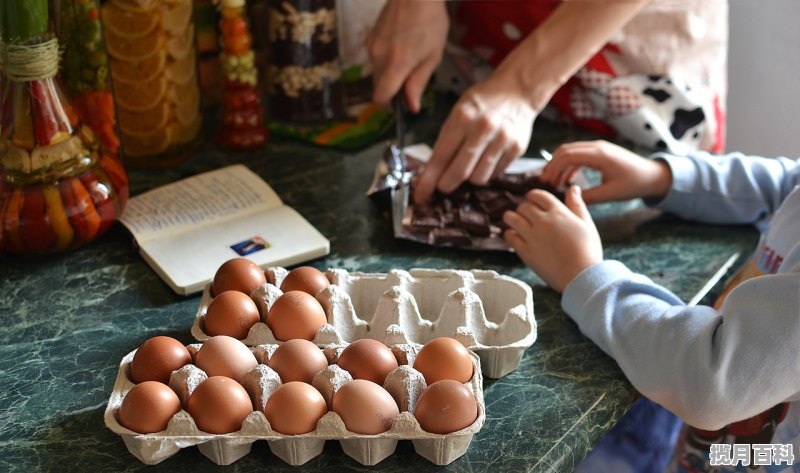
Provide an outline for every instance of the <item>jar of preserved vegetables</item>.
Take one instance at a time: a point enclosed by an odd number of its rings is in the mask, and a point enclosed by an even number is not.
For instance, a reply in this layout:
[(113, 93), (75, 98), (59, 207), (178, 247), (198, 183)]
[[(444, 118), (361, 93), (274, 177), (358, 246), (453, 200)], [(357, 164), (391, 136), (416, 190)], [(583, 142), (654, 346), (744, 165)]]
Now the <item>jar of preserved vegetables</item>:
[(252, 38), (245, 8), (245, 0), (220, 0), (220, 29), (222, 33), (222, 53), (220, 57), (224, 76), (223, 91), (221, 102), (221, 124), (217, 137), (219, 143), (228, 148), (238, 150), (248, 150), (257, 148), (265, 143), (268, 135), (265, 125), (260, 91), (258, 87), (258, 75), (252, 43)]
[(200, 92), (196, 61), (195, 30), (192, 16), (193, 0), (108, 0), (102, 6), (102, 17), (107, 48), (110, 58), (110, 69), (114, 85), (114, 94), (126, 163), (132, 167), (145, 168), (174, 166), (188, 158), (201, 128)]
[[(108, 124), (99, 117), (98, 133), (84, 122), (55, 79), (59, 66), (59, 42), (50, 29), (50, 14), (47, 0), (4, 0), (0, 5), (0, 22), (2, 33), (0, 48), (0, 62), (3, 78), (0, 96), (0, 249), (6, 252), (22, 254), (41, 254), (65, 250), (89, 242), (105, 232), (122, 212), (128, 196), (128, 178), (116, 155), (118, 145), (113, 130), (113, 107), (106, 109), (112, 116), (107, 135), (101, 130)], [(92, 82), (92, 88), (80, 89), (87, 93), (104, 78), (98, 61), (91, 79), (85, 74), (86, 83)], [(85, 11), (89, 18), (98, 18), (97, 5), (89, 5)], [(76, 1), (82, 8), (91, 3)], [(62, 0), (61, 6), (71, 4)]]

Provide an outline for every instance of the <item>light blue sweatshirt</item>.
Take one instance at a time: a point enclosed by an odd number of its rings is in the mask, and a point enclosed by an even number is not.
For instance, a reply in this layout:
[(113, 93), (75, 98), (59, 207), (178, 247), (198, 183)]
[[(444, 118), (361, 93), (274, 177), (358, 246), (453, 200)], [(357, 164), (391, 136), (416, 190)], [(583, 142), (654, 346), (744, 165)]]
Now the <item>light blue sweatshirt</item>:
[[(748, 157), (738, 154), (720, 156), (698, 153), (687, 158), (658, 154), (652, 157), (666, 161), (674, 179), (668, 195), (655, 205), (682, 218), (711, 223), (729, 224), (754, 223), (764, 230), (753, 260), (764, 275), (744, 282), (730, 292), (719, 311), (705, 306), (688, 307), (671, 292), (616, 261), (604, 261), (585, 270), (568, 285), (562, 297), (562, 308), (576, 321), (582, 332), (615, 360), (635, 387), (643, 394), (673, 412), (691, 426), (708, 431), (722, 429), (717, 433), (692, 430), (679, 441), (678, 450), (694, 450), (694, 455), (678, 452), (678, 471), (708, 471), (708, 464), (698, 464), (698, 459), (708, 461), (708, 444), (697, 444), (699, 431), (709, 443), (791, 444), (800, 464), (800, 403), (792, 402), (800, 399), (800, 189), (800, 166), (795, 160)], [(788, 401), (774, 420), (770, 436), (740, 435), (745, 427), (728, 425), (760, 414)], [(716, 471), (796, 471), (784, 464), (756, 470), (730, 467)]]

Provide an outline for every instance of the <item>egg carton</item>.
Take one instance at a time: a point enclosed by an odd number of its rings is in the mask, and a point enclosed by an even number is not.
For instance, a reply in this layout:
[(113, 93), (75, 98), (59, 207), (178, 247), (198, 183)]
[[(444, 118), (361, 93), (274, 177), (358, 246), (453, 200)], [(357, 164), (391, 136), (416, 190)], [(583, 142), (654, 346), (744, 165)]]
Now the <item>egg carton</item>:
[[(330, 365), (316, 374), (313, 383), (327, 403), (329, 410), (318, 422), (315, 431), (300, 435), (285, 435), (273, 430), (263, 411), (269, 397), (281, 384), (280, 376), (266, 365), (278, 345), (271, 344), (250, 347), (260, 364), (244, 376), (241, 382), (250, 395), (255, 410), (245, 420), (239, 431), (227, 434), (210, 434), (200, 430), (185, 408), (192, 392), (208, 375), (195, 365), (187, 365), (171, 374), (170, 386), (179, 396), (183, 409), (174, 415), (164, 431), (151, 434), (139, 434), (119, 424), (118, 411), (125, 396), (135, 384), (129, 378), (129, 367), (136, 350), (123, 357), (104, 416), (106, 427), (121, 436), (129, 451), (145, 464), (156, 464), (176, 454), (180, 449), (196, 445), (201, 453), (218, 465), (228, 465), (248, 454), (256, 441), (265, 440), (273, 454), (292, 466), (302, 465), (321, 453), (327, 440), (339, 441), (344, 453), (363, 465), (375, 465), (393, 453), (399, 440), (411, 440), (416, 452), (436, 465), (447, 465), (465, 453), (474, 435), (485, 423), (485, 406), (482, 387), (482, 374), (478, 357), (472, 351), (473, 377), (465, 384), (475, 396), (478, 407), (478, 417), (472, 424), (461, 430), (448, 434), (434, 434), (424, 431), (412, 413), (417, 400), (427, 385), (421, 373), (412, 367), (421, 344), (390, 343), (403, 336), (400, 327), (392, 326), (386, 332), (386, 339), (400, 365), (387, 376), (384, 387), (397, 402), (400, 412), (388, 431), (375, 435), (363, 435), (348, 431), (339, 415), (331, 410), (333, 396), (339, 388), (352, 378), (348, 372), (334, 364), (347, 344), (333, 344), (322, 349)], [(193, 358), (202, 344), (189, 345)]]
[[(363, 338), (382, 339), (388, 327), (399, 326), (407, 338), (404, 342), (422, 344), (441, 336), (457, 337), (480, 357), (483, 373), (490, 378), (500, 378), (517, 368), (525, 349), (533, 344), (537, 336), (537, 328), (534, 316), (532, 292), (528, 285), (516, 279), (488, 270), (471, 270), (429, 269), (393, 270), (387, 273), (348, 272), (342, 269), (330, 269), (325, 274), (332, 284), (315, 296), (326, 312), (328, 324), (321, 328), (313, 341), (320, 346), (348, 342)], [(262, 321), (254, 325), (243, 342), (249, 346), (279, 343), (264, 321), (272, 303), (283, 293), (279, 288), (288, 271), (280, 267), (272, 267), (265, 270), (268, 282), (251, 294), (260, 312)], [(191, 332), (195, 339), (202, 341), (210, 337), (203, 330), (205, 314), (212, 299), (209, 284), (204, 290)]]

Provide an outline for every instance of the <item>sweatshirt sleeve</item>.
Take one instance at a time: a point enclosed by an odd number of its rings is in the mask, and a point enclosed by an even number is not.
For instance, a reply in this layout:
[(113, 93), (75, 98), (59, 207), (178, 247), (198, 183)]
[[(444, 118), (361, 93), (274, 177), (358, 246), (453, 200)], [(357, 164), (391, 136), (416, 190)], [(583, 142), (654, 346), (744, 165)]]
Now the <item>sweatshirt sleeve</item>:
[(690, 425), (703, 429), (714, 430), (736, 421), (748, 418), (796, 395), (800, 390), (800, 351), (797, 347), (800, 339), (800, 243), (790, 253), (779, 273), (752, 279), (741, 284), (730, 293), (720, 311), (704, 306), (687, 307), (673, 294), (644, 276), (635, 274), (618, 261), (605, 261), (588, 268), (569, 284), (563, 295), (562, 307), (577, 323), (581, 331), (617, 362), (627, 377), (640, 392), (672, 411)]
[(800, 181), (800, 168), (797, 161), (785, 158), (765, 158), (733, 153), (720, 156), (699, 152), (685, 157), (659, 153), (652, 155), (652, 159), (660, 159), (666, 162), (671, 170), (673, 178), (670, 190), (666, 197), (659, 202), (646, 202), (686, 219), (710, 223), (731, 224), (754, 223), (763, 226), (788, 194)]

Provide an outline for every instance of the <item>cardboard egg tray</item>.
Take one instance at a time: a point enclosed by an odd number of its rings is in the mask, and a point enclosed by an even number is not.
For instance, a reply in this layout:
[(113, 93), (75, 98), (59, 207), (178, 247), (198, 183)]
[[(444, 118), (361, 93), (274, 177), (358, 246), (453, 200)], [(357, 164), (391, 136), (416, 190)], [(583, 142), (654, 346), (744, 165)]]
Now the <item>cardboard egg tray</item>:
[[(245, 420), (240, 431), (221, 435), (210, 434), (200, 431), (185, 408), (190, 394), (208, 376), (194, 365), (187, 365), (171, 374), (170, 386), (178, 395), (184, 409), (175, 414), (164, 431), (152, 434), (138, 434), (122, 426), (118, 420), (118, 412), (124, 396), (134, 385), (129, 376), (129, 367), (136, 350), (123, 357), (104, 417), (108, 428), (122, 437), (129, 451), (145, 464), (156, 464), (177, 453), (180, 449), (196, 445), (203, 455), (219, 465), (228, 465), (248, 454), (256, 441), (265, 440), (274, 454), (291, 465), (302, 465), (321, 453), (327, 440), (338, 440), (347, 455), (364, 465), (374, 465), (393, 453), (399, 440), (411, 440), (417, 453), (437, 465), (446, 465), (465, 453), (474, 435), (485, 423), (485, 407), (479, 358), (471, 352), (474, 369), (472, 379), (466, 384), (474, 394), (478, 405), (478, 417), (471, 425), (459, 431), (443, 435), (424, 432), (412, 413), (418, 397), (427, 386), (421, 372), (412, 368), (420, 344), (388, 343), (400, 365), (387, 376), (384, 386), (398, 404), (400, 414), (387, 432), (375, 435), (363, 435), (349, 432), (338, 414), (330, 410), (335, 392), (351, 378), (350, 374), (334, 364), (347, 344), (329, 344), (323, 350), (330, 365), (316, 374), (312, 383), (322, 394), (330, 409), (319, 421), (314, 431), (300, 435), (285, 435), (272, 430), (263, 410), (270, 395), (281, 383), (280, 376), (266, 365), (277, 346), (273, 344), (259, 345), (251, 348), (260, 364), (244, 376), (241, 382), (250, 395), (255, 410)], [(393, 325), (386, 332), (386, 340), (405, 339), (401, 328)], [(193, 357), (202, 344), (189, 345)]]
[[(456, 338), (480, 357), (483, 373), (490, 378), (500, 378), (517, 368), (524, 350), (533, 344), (537, 336), (531, 288), (526, 284), (513, 278), (500, 275), (496, 271), (431, 269), (392, 270), (388, 273), (364, 273), (332, 268), (325, 273), (332, 285), (315, 296), (325, 310), (328, 322), (317, 334), (313, 341), (320, 346), (343, 343), (365, 338), (381, 340), (386, 336), (388, 345), (403, 343), (423, 344), (434, 338), (445, 336)], [(256, 302), (263, 321), (254, 325), (243, 342), (249, 346), (279, 343), (264, 321), (269, 309), (282, 292), (279, 288), (288, 271), (280, 266), (266, 269), (268, 283), (254, 291), (251, 296)], [(203, 330), (204, 317), (212, 299), (209, 286), (205, 287), (192, 329), (192, 336), (201, 341), (210, 337)], [(405, 336), (395, 337), (386, 331), (391, 327), (399, 327)]]

